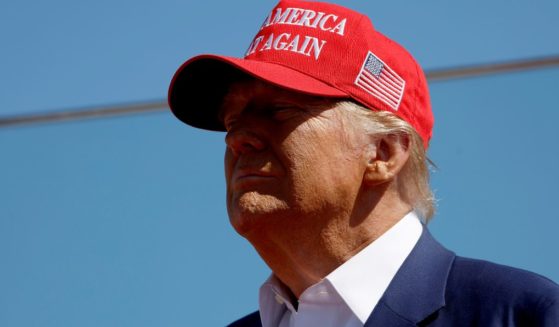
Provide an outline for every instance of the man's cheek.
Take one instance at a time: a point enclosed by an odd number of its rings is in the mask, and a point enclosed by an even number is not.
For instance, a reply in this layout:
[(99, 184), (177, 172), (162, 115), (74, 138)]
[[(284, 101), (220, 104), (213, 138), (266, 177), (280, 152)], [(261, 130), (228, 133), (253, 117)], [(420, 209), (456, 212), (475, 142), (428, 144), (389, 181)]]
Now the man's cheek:
[(228, 149), (225, 153), (224, 160), (224, 169), (225, 177), (227, 185), (228, 185), (229, 182), (233, 172), (233, 165), (231, 152)]

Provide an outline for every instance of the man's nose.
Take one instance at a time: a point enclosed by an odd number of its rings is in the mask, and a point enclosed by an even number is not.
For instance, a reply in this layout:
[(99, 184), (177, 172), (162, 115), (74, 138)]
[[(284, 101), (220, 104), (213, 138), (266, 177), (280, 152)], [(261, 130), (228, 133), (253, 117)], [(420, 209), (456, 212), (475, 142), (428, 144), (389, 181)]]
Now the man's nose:
[(242, 129), (237, 130), (232, 130), (228, 132), (225, 138), (226, 145), (230, 148), (234, 156), (240, 156), (238, 155), (254, 152), (258, 152), (265, 149), (265, 144), (260, 136), (250, 130)]

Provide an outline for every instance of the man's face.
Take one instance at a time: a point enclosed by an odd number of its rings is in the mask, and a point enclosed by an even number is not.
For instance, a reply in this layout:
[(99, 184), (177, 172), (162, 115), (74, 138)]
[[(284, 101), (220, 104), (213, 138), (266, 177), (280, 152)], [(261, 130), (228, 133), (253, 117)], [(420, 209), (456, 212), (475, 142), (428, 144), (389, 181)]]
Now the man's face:
[(340, 110), (331, 102), (273, 87), (261, 82), (251, 81), (234, 84), (224, 102), (221, 114), (227, 130), (225, 160), (225, 172), (227, 187), (227, 207), (231, 223), (240, 234), (246, 236), (255, 231), (273, 230), (277, 231), (293, 228), (309, 228), (308, 224), (317, 225), (329, 223), (326, 218), (345, 213), (349, 215), (361, 186), (366, 162), (364, 154), (367, 149), (365, 138)]

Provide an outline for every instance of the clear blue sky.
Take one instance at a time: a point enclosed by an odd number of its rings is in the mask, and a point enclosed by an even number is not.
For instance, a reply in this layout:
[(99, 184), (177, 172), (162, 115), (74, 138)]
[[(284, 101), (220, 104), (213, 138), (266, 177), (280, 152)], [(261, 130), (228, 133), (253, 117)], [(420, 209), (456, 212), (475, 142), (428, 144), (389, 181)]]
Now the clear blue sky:
[[(166, 112), (137, 116), (0, 129), (0, 326), (222, 326), (257, 307), (257, 289), (269, 272), (248, 243), (236, 235), (229, 226), (225, 210), (222, 159), (224, 135), (188, 128)], [(430, 228), (441, 242), (458, 253), (532, 270), (559, 281), (559, 215), (555, 206), (559, 193), (559, 139), (558, 120), (559, 68), (436, 83), (430, 84), (437, 125), (429, 155), (440, 167), (431, 180), (439, 201), (438, 213)], [(274, 1), (108, 1), (84, 2), (58, 1), (7, 1), (0, 3), (0, 116), (164, 98), (174, 70), (186, 59), (198, 53), (242, 54)], [(377, 28), (409, 49), (426, 69), (559, 54), (558, 1), (359, 1), (336, 2), (368, 14)]]

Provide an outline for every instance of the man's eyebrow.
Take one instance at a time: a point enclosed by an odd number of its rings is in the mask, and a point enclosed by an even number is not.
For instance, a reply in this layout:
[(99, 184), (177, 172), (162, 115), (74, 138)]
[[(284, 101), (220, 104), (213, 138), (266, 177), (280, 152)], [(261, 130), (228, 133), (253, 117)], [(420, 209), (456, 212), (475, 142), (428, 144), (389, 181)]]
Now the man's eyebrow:
[[(242, 83), (232, 84), (224, 97), (221, 105), (218, 111), (218, 120), (225, 124), (226, 112), (232, 115), (238, 114), (241, 112), (253, 102), (265, 101), (267, 105), (272, 106), (282, 105), (291, 106), (305, 110), (323, 110), (333, 107), (340, 99), (320, 97), (303, 94), (260, 83), (250, 83)], [(266, 91), (270, 92), (269, 95)]]

